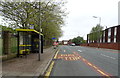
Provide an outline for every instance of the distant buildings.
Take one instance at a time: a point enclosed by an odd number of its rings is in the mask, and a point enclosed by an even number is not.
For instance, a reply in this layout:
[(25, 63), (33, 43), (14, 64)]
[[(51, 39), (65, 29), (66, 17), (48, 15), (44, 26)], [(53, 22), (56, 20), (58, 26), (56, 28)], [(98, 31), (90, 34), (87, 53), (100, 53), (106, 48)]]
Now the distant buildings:
[(62, 45), (68, 45), (68, 41), (70, 40), (63, 40), (62, 43)]

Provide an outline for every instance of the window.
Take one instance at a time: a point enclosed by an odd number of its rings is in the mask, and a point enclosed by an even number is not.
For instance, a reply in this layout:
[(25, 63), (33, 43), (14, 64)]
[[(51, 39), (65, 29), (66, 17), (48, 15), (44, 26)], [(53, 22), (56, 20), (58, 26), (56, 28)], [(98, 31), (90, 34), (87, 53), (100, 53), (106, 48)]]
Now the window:
[(23, 43), (23, 37), (20, 33), (20, 42), (19, 40), (21, 46)]

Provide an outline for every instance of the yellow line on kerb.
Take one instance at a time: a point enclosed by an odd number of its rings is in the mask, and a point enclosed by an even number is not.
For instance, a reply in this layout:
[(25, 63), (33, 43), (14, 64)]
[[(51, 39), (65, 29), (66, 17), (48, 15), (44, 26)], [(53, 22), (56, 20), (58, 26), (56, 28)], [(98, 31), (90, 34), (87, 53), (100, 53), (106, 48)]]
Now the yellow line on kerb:
[(58, 50), (55, 55), (54, 58), (55, 60), (57, 58), (58, 52), (61, 50)]
[(52, 61), (51, 66), (50, 64), (49, 68), (46, 73), (44, 78), (49, 78), (51, 72), (54, 65), (54, 61)]
[[(49, 67), (46, 73), (44, 78), (49, 78), (51, 72), (55, 62), (53, 60)], [(57, 57), (57, 55), (60, 50), (58, 50), (55, 55), (54, 58), (55, 60)]]

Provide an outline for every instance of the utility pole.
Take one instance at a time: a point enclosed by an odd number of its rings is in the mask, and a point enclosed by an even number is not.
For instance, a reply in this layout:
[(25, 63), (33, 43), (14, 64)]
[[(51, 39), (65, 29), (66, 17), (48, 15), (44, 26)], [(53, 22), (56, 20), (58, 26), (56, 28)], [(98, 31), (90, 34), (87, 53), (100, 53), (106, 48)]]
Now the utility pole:
[(40, 0), (39, 1), (39, 12), (38, 10), (39, 14), (39, 33), (40, 31), (39, 38), (39, 50), (38, 57), (38, 61), (40, 61), (41, 49), (41, 12), (40, 14), (41, 11)]

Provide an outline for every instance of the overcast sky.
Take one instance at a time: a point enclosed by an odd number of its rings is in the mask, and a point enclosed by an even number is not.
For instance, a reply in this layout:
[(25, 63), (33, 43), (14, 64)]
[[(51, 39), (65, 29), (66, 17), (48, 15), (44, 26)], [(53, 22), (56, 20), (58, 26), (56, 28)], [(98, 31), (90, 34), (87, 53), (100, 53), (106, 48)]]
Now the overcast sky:
[[(66, 24), (63, 28), (62, 26), (63, 34), (63, 36), (58, 40), (68, 40), (78, 36), (81, 36), (85, 38), (83, 39), (87, 39), (87, 35), (90, 31), (93, 28), (91, 27), (97, 26), (95, 25), (99, 23), (99, 18), (100, 16), (101, 18), (101, 25), (104, 26), (104, 30), (105, 29), (107, 25), (108, 29), (110, 27), (118, 25), (118, 3), (120, 0), (67, 0), (68, 3), (66, 4), (67, 12), (69, 12), (68, 17), (66, 19)], [(93, 18), (93, 16), (97, 16), (98, 18)]]
[[(99, 18), (100, 16), (101, 18), (101, 24), (104, 28), (105, 29), (107, 25), (108, 28), (114, 26), (118, 25), (118, 3), (120, 0), (67, 0), (67, 3), (65, 7), (67, 8), (67, 12), (69, 12), (69, 13), (65, 21), (66, 22), (65, 26), (62, 27), (63, 32), (63, 36), (58, 40), (62, 41), (60, 40), (66, 40), (73, 39), (75, 37), (80, 36), (84, 38), (85, 39), (87, 39), (87, 35), (90, 31), (93, 28), (91, 27), (97, 26), (95, 25), (99, 23)], [(98, 18), (93, 18), (93, 16), (97, 16)], [(0, 23), (3, 23), (1, 19), (0, 20), (1, 22)]]

